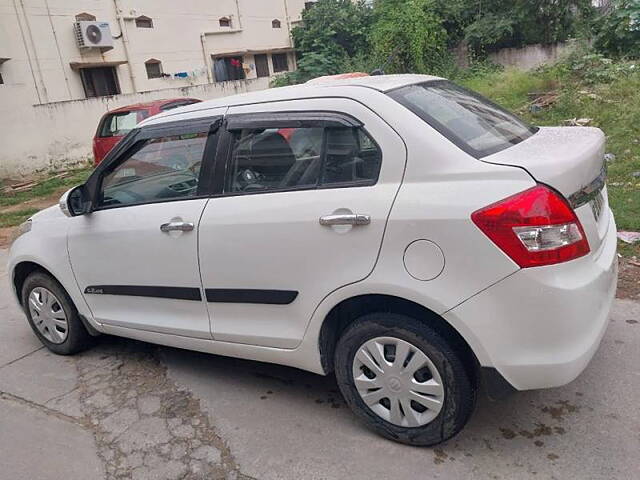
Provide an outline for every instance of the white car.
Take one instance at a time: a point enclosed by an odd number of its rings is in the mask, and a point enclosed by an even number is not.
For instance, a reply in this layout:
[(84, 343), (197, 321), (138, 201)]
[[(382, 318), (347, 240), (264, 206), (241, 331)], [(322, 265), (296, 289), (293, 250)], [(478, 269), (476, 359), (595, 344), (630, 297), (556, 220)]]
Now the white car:
[(605, 135), (594, 127), (535, 128), (483, 98), (440, 78), (416, 75), (392, 75), (345, 79), (238, 95), (176, 109), (144, 121), (113, 150), (84, 184), (67, 192), (58, 206), (42, 211), (23, 224), (10, 252), (10, 280), (34, 333), (53, 353), (72, 354), (90, 345), (92, 336), (104, 333), (188, 349), (292, 366), (324, 375), (334, 372), (345, 400), (363, 422), (387, 438), (414, 445), (432, 445), (452, 437), (466, 424), (481, 386), (495, 399), (510, 391), (555, 387), (571, 382), (588, 364), (603, 337), (617, 281), (616, 228), (607, 200), (603, 159)]

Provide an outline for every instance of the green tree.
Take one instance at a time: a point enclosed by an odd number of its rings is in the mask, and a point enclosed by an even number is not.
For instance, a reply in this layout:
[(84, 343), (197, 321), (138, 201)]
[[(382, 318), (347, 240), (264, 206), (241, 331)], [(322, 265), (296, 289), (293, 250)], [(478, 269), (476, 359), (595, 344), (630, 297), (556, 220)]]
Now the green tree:
[(598, 32), (595, 39), (595, 48), (606, 54), (617, 56), (624, 56), (634, 58), (640, 58), (640, 0), (617, 0), (610, 11), (604, 14), (598, 21)]
[(385, 71), (401, 73), (405, 72), (422, 73), (429, 73), (438, 72), (444, 60), (448, 56), (447, 49), (447, 33), (443, 25), (443, 20), (437, 13), (435, 0), (377, 0), (374, 4), (374, 14), (375, 20), (372, 27), (371, 38), (372, 52), (379, 61), (384, 62)]
[(348, 58), (355, 56), (360, 53), (368, 51), (368, 33), (370, 29), (372, 20), (372, 9), (362, 0), (354, 2), (350, 0), (319, 0), (310, 8), (303, 11), (301, 25), (294, 27), (292, 35), (298, 56), (298, 70), (280, 78), (275, 83), (280, 85), (294, 83), (301, 83), (318, 76), (339, 73), (341, 65), (345, 64)]

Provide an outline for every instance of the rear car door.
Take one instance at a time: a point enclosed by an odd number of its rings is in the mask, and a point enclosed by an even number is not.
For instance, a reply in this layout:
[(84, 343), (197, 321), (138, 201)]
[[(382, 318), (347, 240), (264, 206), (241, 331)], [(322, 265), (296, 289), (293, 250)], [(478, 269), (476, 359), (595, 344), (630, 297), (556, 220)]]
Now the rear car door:
[(206, 181), (208, 162), (214, 155), (217, 138), (216, 125), (220, 124), (220, 117), (202, 120), (172, 123), (146, 127), (128, 137), (121, 149), (109, 164), (101, 165), (88, 182), (96, 182), (98, 193), (93, 213), (72, 218), (68, 239), (68, 248), (75, 276), (96, 321), (108, 325), (203, 338), (211, 338), (207, 308), (201, 292), (197, 253), (197, 225), (207, 201), (208, 185)]
[(374, 268), (390, 210), (404, 172), (406, 153), (404, 142), (379, 116), (358, 102), (346, 99), (313, 99), (229, 108), (216, 162), (217, 178), (225, 178), (218, 195), (211, 199), (202, 216), (199, 233), (199, 249), (201, 273), (212, 319), (212, 332), (215, 340), (294, 349), (300, 342), (313, 311), (325, 296), (339, 287), (365, 279)]

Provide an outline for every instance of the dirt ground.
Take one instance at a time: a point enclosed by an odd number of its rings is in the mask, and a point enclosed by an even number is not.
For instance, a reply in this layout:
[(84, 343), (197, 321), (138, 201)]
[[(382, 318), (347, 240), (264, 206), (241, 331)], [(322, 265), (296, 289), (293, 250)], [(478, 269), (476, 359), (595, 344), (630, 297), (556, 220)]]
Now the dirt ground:
[(640, 261), (623, 258), (621, 258), (619, 264), (619, 277), (617, 293), (618, 298), (628, 299), (637, 301), (640, 300)]

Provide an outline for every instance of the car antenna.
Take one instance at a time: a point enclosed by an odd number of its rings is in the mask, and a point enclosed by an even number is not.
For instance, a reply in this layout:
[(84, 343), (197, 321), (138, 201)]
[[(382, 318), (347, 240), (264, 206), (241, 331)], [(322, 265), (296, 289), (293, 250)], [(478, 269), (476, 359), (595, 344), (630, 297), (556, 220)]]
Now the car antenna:
[(385, 71), (384, 70), (391, 62), (398, 53), (400, 48), (401, 47), (396, 47), (393, 52), (389, 55), (382, 66), (371, 71), (369, 75), (374, 76), (385, 75)]

